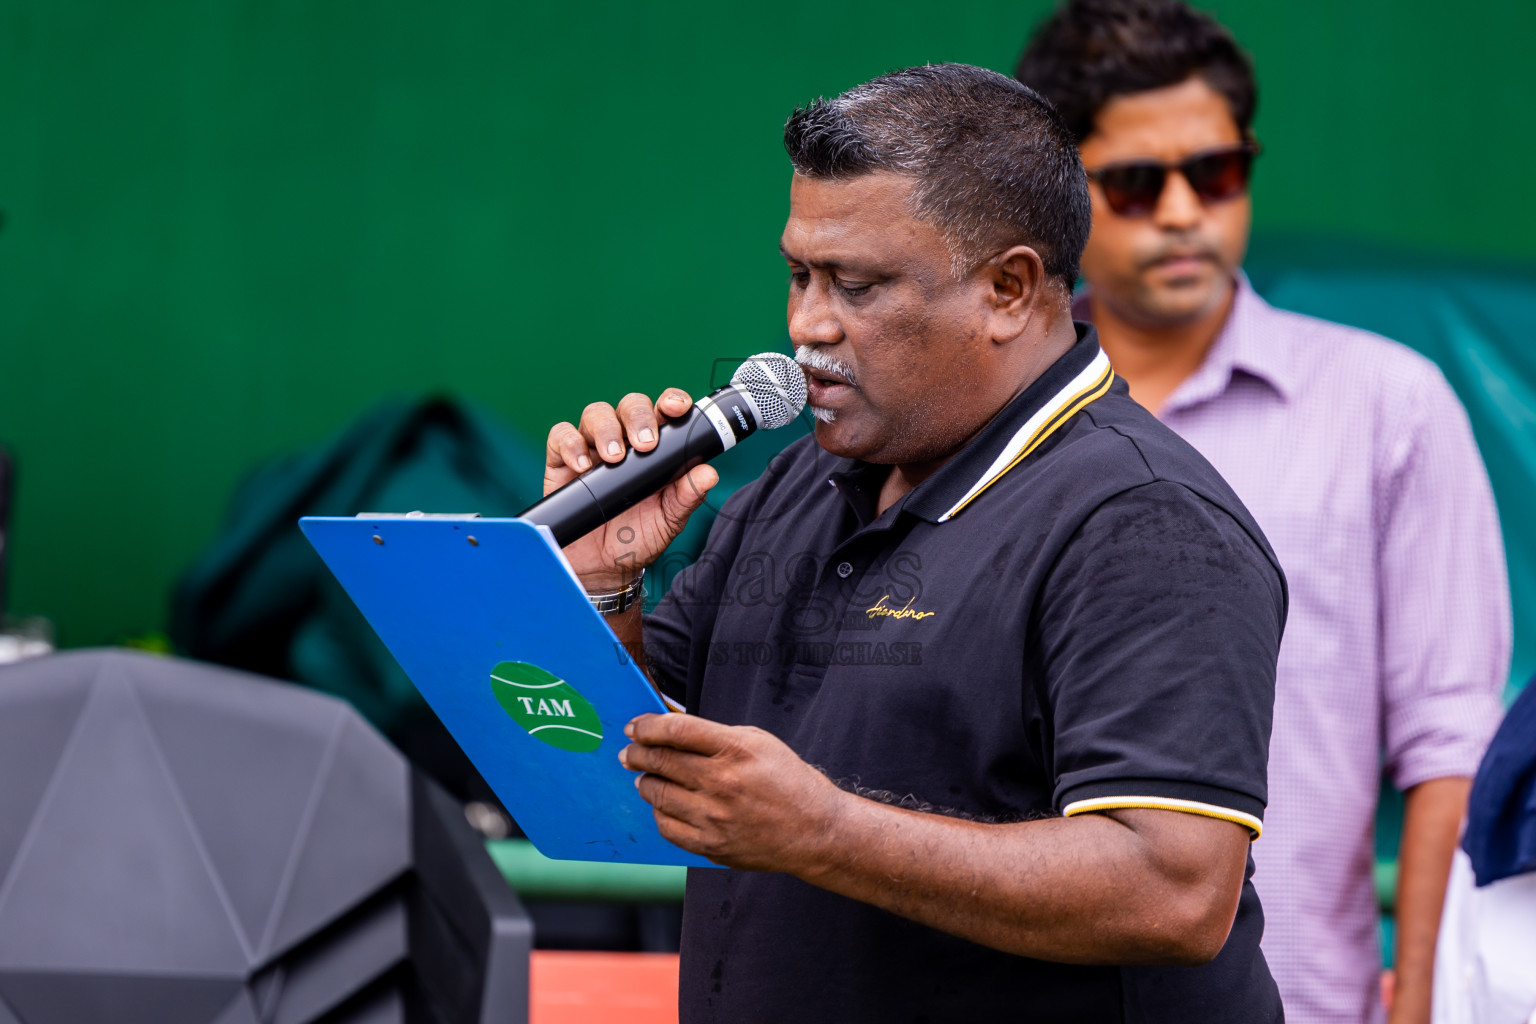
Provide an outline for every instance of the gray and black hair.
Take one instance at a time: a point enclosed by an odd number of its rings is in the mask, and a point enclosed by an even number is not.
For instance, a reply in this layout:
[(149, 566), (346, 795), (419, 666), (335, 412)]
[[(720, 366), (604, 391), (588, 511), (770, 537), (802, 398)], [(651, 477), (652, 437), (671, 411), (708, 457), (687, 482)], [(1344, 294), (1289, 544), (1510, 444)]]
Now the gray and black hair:
[(962, 278), (995, 254), (1013, 245), (1028, 245), (1040, 255), (1048, 275), (1061, 279), (1069, 289), (1075, 284), (1092, 217), (1086, 180), (1073, 138), (1047, 101), (1021, 83), (993, 71), (962, 64), (938, 64), (893, 71), (829, 100), (820, 98), (794, 111), (785, 124), (784, 144), (796, 172), (811, 178), (844, 179), (878, 171), (893, 172), (915, 180), (909, 201), (912, 215), (937, 227), (948, 242), (955, 277)]

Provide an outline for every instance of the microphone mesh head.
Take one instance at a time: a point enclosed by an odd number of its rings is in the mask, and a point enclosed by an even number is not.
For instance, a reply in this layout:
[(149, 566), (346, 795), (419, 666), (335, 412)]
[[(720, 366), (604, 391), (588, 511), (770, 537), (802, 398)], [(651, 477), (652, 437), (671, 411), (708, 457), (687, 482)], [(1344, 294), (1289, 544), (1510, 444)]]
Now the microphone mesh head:
[(732, 376), (731, 384), (749, 394), (762, 416), (761, 429), (773, 429), (786, 425), (797, 417), (807, 401), (807, 391), (804, 371), (794, 359), (781, 353), (769, 352), (755, 355), (742, 363)]

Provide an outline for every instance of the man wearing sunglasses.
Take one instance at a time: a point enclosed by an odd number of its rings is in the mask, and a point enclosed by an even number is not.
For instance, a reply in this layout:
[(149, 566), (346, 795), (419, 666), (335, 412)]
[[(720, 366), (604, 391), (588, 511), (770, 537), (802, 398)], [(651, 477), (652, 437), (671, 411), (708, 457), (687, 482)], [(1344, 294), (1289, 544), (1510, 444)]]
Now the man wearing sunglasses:
[[(1073, 0), (1039, 27), (1019, 62), (1017, 77), (1051, 99), (1076, 137), (1089, 180), (1094, 219), (1074, 315), (1096, 323), (1104, 349), (1135, 398), (1199, 449), (1232, 484), (1274, 545), (1292, 587), (1292, 605), (1281, 650), (1269, 768), (1271, 829), (1255, 847), (1256, 883), (1267, 916), (1263, 947), (1293, 1023), (1378, 1020), (1389, 1001), (1392, 1022), (1428, 1021), (1434, 945), (1444, 886), (1471, 775), (1498, 718), (1510, 647), (1509, 610), (1500, 534), (1490, 488), (1464, 412), (1436, 367), (1408, 349), (1364, 332), (1274, 309), (1253, 292), (1240, 270), (1250, 227), (1249, 173), (1259, 152), (1250, 130), (1257, 93), (1249, 61), (1222, 27), (1176, 0)], [(1379, 977), (1372, 829), (1383, 762), (1392, 782), (1407, 794), (1397, 901), (1396, 977)]]

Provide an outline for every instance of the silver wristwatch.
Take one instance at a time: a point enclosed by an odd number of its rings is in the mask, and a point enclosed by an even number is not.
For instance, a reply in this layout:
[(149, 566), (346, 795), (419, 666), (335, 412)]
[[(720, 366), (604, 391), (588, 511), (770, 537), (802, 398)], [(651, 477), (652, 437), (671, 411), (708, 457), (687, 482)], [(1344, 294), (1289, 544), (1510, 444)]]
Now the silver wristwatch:
[(642, 600), (644, 593), (643, 585), (645, 570), (641, 569), (635, 577), (624, 588), (613, 592), (587, 595), (590, 602), (598, 612), (605, 615), (623, 612)]

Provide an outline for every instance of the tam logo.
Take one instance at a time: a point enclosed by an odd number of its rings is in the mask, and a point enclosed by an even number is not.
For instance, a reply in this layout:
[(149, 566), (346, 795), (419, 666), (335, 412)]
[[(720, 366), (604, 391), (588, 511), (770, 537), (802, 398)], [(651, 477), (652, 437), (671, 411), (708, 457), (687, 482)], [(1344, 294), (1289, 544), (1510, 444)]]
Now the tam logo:
[(513, 697), (523, 705), (524, 711), (527, 715), (548, 716), (552, 715), (574, 717), (576, 713), (573, 709), (569, 699), (564, 700), (539, 698), (536, 711), (533, 704), (534, 698), (523, 696)]
[(569, 683), (533, 664), (521, 662), (500, 662), (491, 671), (492, 691), (499, 705), (516, 723), (536, 739), (562, 750), (577, 753), (596, 751), (603, 739), (602, 724), (594, 708)]

